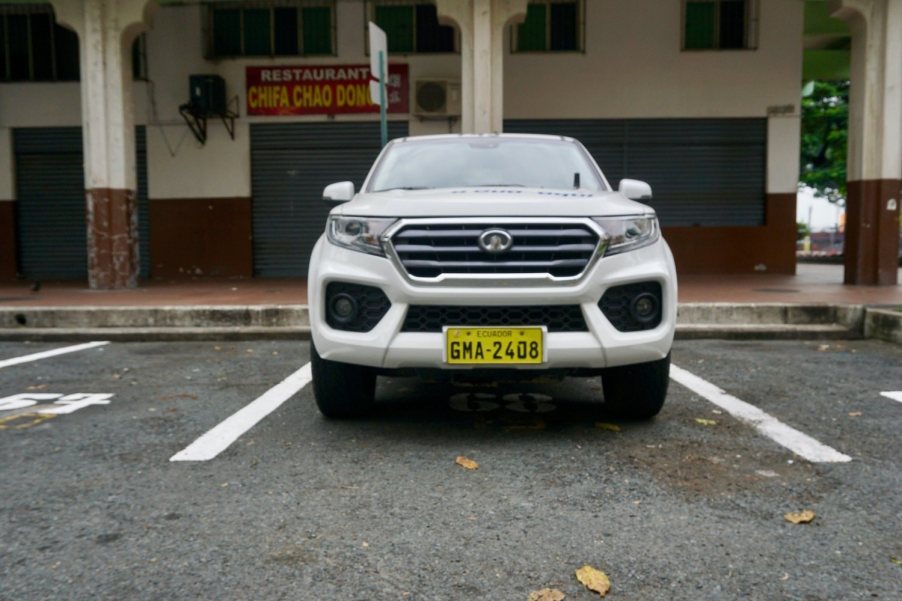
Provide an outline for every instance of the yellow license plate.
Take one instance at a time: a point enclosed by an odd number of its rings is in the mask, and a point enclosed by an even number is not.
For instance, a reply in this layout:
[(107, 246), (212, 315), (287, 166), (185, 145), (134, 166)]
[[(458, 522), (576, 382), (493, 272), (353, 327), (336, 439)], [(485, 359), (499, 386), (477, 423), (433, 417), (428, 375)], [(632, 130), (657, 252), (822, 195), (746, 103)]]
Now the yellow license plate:
[(497, 327), (445, 327), (445, 360), (447, 364), (470, 365), (509, 365), (540, 364), (544, 363), (544, 327), (523, 327), (517, 328)]

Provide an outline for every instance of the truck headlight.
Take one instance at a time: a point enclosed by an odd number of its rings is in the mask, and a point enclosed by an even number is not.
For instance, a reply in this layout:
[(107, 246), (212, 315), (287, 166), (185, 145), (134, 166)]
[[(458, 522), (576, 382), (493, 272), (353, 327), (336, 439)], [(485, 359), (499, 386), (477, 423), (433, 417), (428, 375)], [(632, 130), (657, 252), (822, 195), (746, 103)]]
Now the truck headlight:
[(386, 229), (394, 223), (397, 219), (358, 217), (330, 216), (327, 226), (327, 237), (330, 242), (338, 246), (365, 253), (381, 256), (385, 256), (379, 239)]
[(592, 219), (601, 226), (605, 233), (607, 244), (605, 255), (611, 255), (633, 250), (652, 244), (657, 241), (660, 235), (657, 218), (653, 215), (637, 215), (633, 216), (599, 217)]

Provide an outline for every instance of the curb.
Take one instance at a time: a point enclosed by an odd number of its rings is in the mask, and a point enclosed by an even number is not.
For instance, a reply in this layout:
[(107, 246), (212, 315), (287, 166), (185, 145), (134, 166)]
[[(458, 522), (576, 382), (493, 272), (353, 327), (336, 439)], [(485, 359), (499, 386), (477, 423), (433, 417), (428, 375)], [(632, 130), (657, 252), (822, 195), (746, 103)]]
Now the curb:
[(796, 340), (859, 339), (864, 337), (864, 324), (868, 309), (861, 305), (762, 303), (680, 303), (677, 312), (676, 340), (706, 339), (755, 340)]
[(896, 311), (884, 309), (874, 308), (867, 310), (864, 323), (863, 334), (866, 338), (873, 338), (887, 342), (898, 344), (902, 344), (902, 311)]
[[(17, 341), (112, 340), (119, 341), (196, 341), (274, 339), (306, 340), (310, 338), (309, 311), (306, 305), (111, 307), (0, 307), (0, 341)], [(678, 306), (677, 340), (712, 339), (745, 340), (815, 340), (872, 338), (902, 345), (902, 312), (856, 305), (753, 303), (683, 303)]]
[(842, 325), (721, 325), (699, 324), (677, 324), (675, 340), (691, 340), (712, 339), (735, 340), (837, 340), (860, 339), (861, 335)]
[(221, 305), (175, 305), (146, 307), (134, 306), (36, 307), (0, 307), (0, 332), (27, 329), (61, 328), (74, 330), (97, 328), (178, 328), (293, 327), (310, 325), (307, 305), (257, 305), (243, 306)]

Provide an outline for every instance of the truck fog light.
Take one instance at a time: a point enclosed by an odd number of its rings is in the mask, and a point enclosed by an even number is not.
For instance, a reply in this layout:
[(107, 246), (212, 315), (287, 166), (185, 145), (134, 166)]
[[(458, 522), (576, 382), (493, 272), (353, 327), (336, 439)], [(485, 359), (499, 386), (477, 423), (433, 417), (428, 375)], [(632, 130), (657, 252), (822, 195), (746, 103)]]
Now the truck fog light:
[(330, 312), (332, 317), (337, 323), (346, 324), (354, 320), (358, 313), (358, 305), (356, 300), (347, 293), (336, 294), (331, 300), (330, 305)]
[(653, 295), (649, 293), (643, 293), (636, 296), (630, 305), (630, 312), (633, 318), (643, 324), (652, 322), (657, 318), (659, 309), (659, 303), (657, 298)]

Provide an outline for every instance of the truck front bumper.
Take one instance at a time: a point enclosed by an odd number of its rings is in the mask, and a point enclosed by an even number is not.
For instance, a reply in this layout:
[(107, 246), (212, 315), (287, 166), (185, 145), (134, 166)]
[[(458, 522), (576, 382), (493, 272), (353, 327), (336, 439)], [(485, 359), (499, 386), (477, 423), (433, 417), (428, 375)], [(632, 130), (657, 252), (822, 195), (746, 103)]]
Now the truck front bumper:
[[(598, 260), (579, 281), (564, 285), (452, 287), (414, 284), (407, 280), (391, 260), (338, 247), (321, 238), (314, 248), (308, 282), (308, 298), (313, 343), (323, 359), (386, 369), (473, 369), (466, 366), (449, 366), (444, 361), (444, 335), (440, 333), (404, 332), (402, 328), (409, 305), (526, 306), (545, 305), (580, 305), (588, 332), (548, 332), (545, 338), (547, 361), (539, 366), (522, 366), (517, 369), (596, 369), (658, 360), (667, 356), (673, 341), (676, 317), (677, 282), (672, 254), (663, 239), (650, 246)], [(391, 306), (375, 326), (367, 332), (351, 332), (330, 327), (326, 320), (325, 291), (331, 281), (377, 287), (388, 297)], [(652, 329), (632, 332), (619, 331), (599, 308), (599, 300), (609, 288), (639, 282), (659, 282), (662, 293), (660, 323)]]

